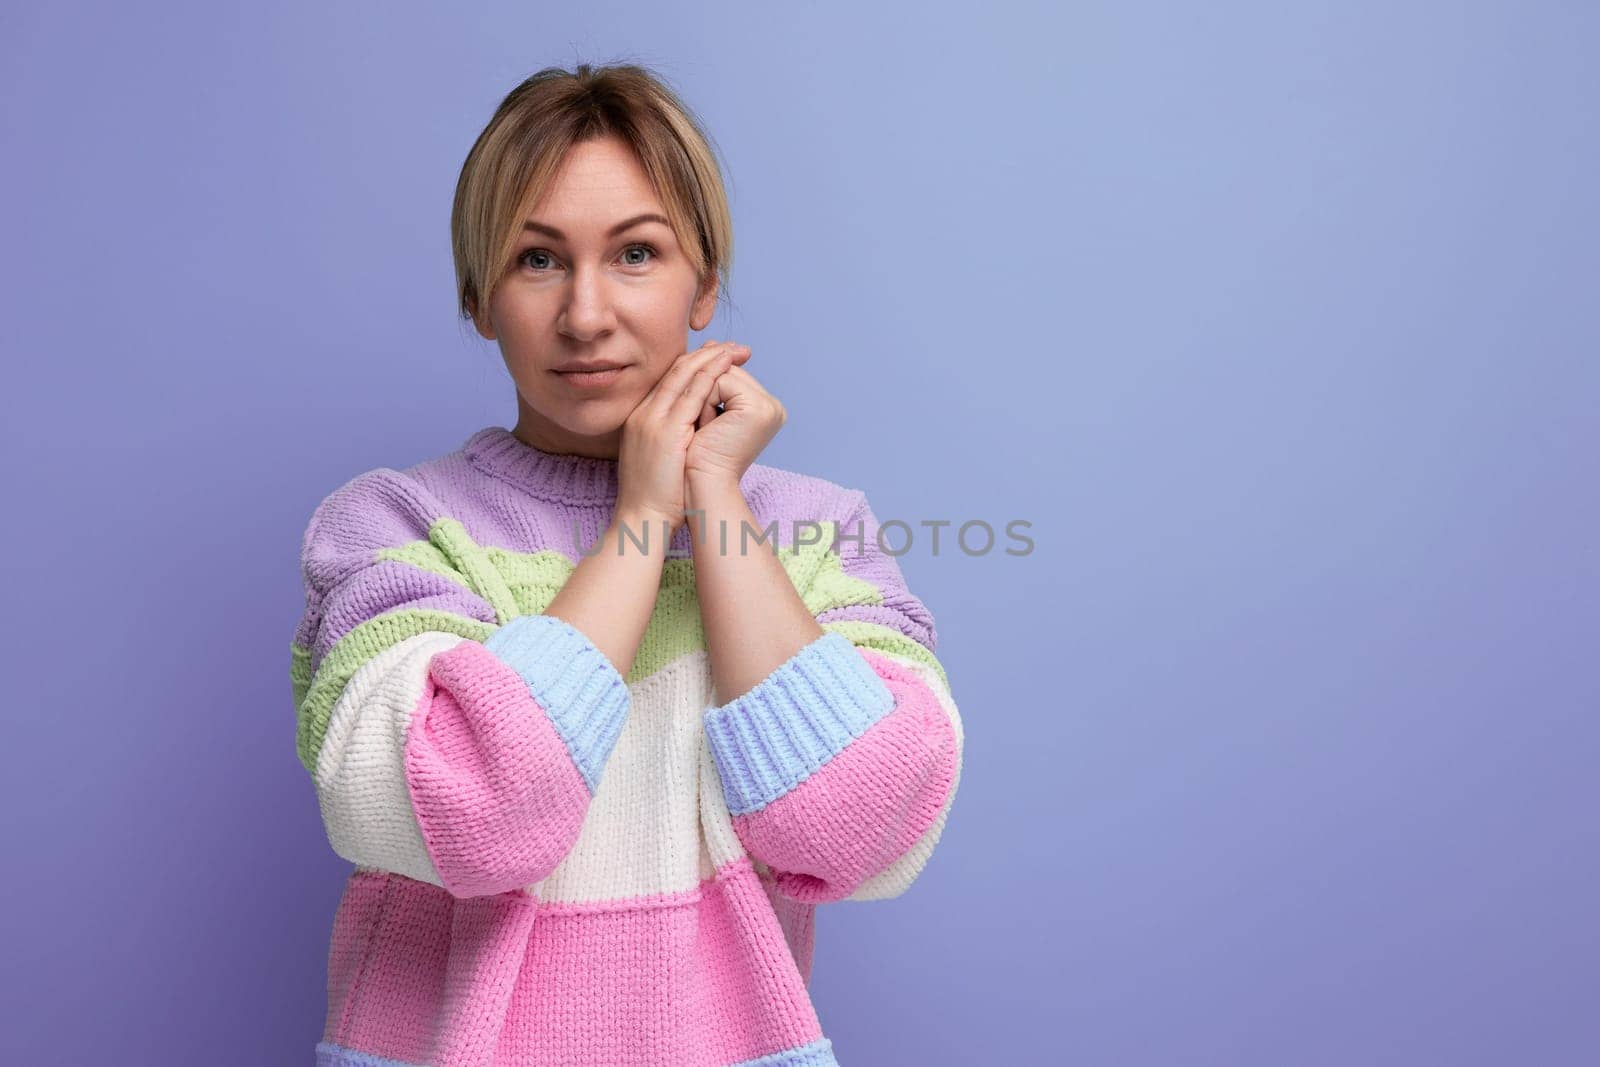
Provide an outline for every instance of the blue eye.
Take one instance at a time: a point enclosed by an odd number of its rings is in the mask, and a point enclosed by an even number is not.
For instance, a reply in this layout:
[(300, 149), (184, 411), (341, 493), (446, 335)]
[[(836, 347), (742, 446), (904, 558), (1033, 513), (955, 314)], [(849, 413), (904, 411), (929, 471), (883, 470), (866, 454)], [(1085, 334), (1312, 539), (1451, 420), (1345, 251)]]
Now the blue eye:
[[(548, 259), (554, 259), (547, 250), (540, 248), (533, 248), (525, 251), (518, 256), (517, 262), (537, 272), (541, 272), (547, 268), (537, 266), (529, 261), (534, 257), (544, 257)], [(660, 255), (652, 246), (642, 243), (635, 243), (624, 249), (624, 256), (633, 251), (642, 251), (648, 253), (650, 258)], [(643, 266), (649, 259), (625, 261), (627, 266)]]
[[(624, 254), (630, 251), (637, 250), (641, 250), (649, 253), (652, 257), (656, 255), (655, 249), (649, 245), (640, 243), (632, 245), (625, 249)], [(630, 265), (638, 266), (643, 265), (643, 261), (633, 261)]]

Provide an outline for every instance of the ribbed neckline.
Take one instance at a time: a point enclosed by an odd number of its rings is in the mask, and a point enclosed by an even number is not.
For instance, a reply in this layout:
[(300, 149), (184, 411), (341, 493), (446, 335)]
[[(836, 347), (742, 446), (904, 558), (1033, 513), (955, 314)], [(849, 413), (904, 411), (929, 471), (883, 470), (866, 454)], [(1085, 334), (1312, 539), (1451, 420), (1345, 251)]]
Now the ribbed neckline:
[(501, 476), (532, 495), (553, 502), (584, 506), (614, 506), (619, 484), (617, 460), (571, 454), (546, 452), (519, 440), (509, 428), (489, 426), (475, 432), (464, 442), (463, 451), (469, 462), (487, 472)]

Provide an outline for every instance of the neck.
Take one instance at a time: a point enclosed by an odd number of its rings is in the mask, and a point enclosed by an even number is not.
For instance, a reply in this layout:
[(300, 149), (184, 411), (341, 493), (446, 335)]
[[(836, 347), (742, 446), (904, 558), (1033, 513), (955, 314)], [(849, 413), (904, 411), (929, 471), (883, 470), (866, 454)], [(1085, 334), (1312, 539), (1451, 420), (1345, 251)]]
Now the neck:
[(529, 407), (519, 394), (518, 401), (518, 420), (512, 432), (519, 441), (541, 451), (558, 455), (572, 455), (590, 458), (615, 460), (619, 457), (622, 432), (621, 427), (604, 434), (592, 436), (577, 434), (561, 426)]

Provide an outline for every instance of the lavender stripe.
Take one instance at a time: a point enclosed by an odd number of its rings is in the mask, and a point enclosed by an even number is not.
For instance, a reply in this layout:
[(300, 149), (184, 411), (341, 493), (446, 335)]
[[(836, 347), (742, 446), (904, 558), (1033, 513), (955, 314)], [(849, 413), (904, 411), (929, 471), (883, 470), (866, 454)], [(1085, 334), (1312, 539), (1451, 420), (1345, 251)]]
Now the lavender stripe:
[(331, 649), (356, 626), (384, 612), (400, 608), (444, 611), (491, 624), (498, 623), (494, 610), (484, 599), (450, 578), (397, 560), (381, 560), (362, 570), (333, 589), (326, 598), (314, 642), (310, 646), (314, 668)]

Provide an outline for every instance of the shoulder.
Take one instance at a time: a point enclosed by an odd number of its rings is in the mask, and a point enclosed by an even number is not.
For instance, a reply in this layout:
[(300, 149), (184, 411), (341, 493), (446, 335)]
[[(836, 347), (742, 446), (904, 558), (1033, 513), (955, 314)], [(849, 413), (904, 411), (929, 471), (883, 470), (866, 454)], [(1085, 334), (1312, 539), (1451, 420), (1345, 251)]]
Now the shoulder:
[(315, 506), (302, 535), (301, 560), (305, 575), (311, 582), (330, 584), (369, 562), (378, 550), (428, 538), (430, 527), (440, 514), (440, 503), (416, 478), (412, 470), (378, 467), (356, 474), (334, 488)]
[[(756, 480), (744, 486), (748, 499), (760, 492), (768, 499), (781, 502), (776, 509), (786, 512), (780, 532), (784, 544), (789, 544), (788, 518), (838, 524), (838, 539), (824, 554), (838, 558), (836, 575), (848, 580), (821, 586), (815, 574), (810, 576), (809, 601), (829, 623), (866, 622), (892, 628), (932, 652), (938, 644), (933, 612), (909, 587), (895, 555), (886, 550), (879, 538), (880, 524), (865, 490), (806, 473), (752, 465)], [(763, 511), (752, 502), (752, 510), (765, 522)], [(863, 602), (862, 588), (871, 587), (870, 596)]]
[(741, 488), (754, 513), (763, 522), (776, 520), (785, 527), (794, 522), (844, 523), (858, 517), (867, 506), (864, 491), (812, 474), (758, 463), (752, 465), (741, 480)]
[(435, 523), (476, 502), (482, 494), (482, 476), (469, 464), (464, 446), (405, 466), (381, 466), (355, 474), (328, 493), (316, 507), (307, 529), (307, 540), (352, 539), (367, 545), (388, 545), (426, 537)]

